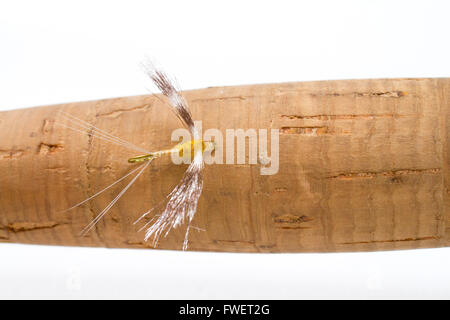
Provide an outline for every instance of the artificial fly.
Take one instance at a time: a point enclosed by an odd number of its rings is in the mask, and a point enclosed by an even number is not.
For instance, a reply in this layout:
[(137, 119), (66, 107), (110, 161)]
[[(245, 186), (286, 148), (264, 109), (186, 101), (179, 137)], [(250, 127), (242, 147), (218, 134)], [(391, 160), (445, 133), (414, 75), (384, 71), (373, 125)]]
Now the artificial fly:
[(179, 144), (170, 149), (152, 152), (136, 146), (120, 138), (114, 136), (82, 120), (62, 111), (61, 116), (71, 123), (71, 127), (61, 123), (57, 124), (78, 132), (85, 133), (89, 135), (144, 154), (128, 159), (129, 163), (143, 163), (124, 176), (100, 191), (65, 211), (73, 209), (94, 198), (128, 177), (134, 174), (133, 178), (117, 195), (83, 230), (81, 234), (84, 235), (92, 229), (108, 212), (114, 205), (139, 177), (150, 164), (154, 160), (165, 155), (176, 153), (181, 157), (189, 156), (192, 160), (181, 180), (167, 196), (163, 202), (141, 215), (134, 223), (135, 225), (151, 213), (155, 213), (154, 217), (138, 230), (146, 229), (145, 242), (152, 238), (152, 243), (155, 248), (161, 236), (167, 236), (171, 230), (185, 223), (187, 224), (182, 250), (188, 249), (188, 239), (192, 221), (194, 217), (203, 186), (203, 171), (204, 165), (203, 154), (206, 150), (212, 152), (215, 148), (214, 142), (202, 140), (196, 128), (188, 105), (186, 101), (166, 74), (155, 68), (153, 64), (149, 62), (144, 65), (145, 71), (156, 86), (167, 99), (171, 108), (193, 136), (193, 140)]

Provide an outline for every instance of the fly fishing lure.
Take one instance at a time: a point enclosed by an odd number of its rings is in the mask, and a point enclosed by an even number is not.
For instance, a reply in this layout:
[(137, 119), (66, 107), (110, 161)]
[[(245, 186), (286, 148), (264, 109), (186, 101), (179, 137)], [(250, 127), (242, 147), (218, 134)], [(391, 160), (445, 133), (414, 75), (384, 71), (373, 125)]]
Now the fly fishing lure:
[(128, 163), (143, 163), (110, 185), (88, 198), (66, 210), (70, 210), (79, 206), (99, 195), (131, 175), (135, 174), (133, 178), (116, 196), (82, 231), (83, 235), (90, 231), (107, 213), (152, 162), (157, 158), (175, 153), (182, 157), (189, 157), (191, 161), (181, 180), (167, 196), (163, 202), (141, 215), (133, 224), (136, 224), (152, 213), (158, 213), (138, 231), (146, 228), (145, 241), (153, 239), (152, 243), (155, 248), (162, 235), (167, 236), (172, 229), (178, 227), (186, 222), (187, 226), (182, 249), (186, 250), (188, 246), (188, 238), (191, 225), (203, 187), (203, 170), (204, 166), (203, 153), (207, 151), (212, 152), (215, 148), (215, 143), (211, 141), (203, 141), (196, 128), (188, 105), (186, 101), (166, 74), (160, 70), (156, 69), (152, 63), (148, 62), (144, 66), (145, 71), (156, 86), (167, 99), (171, 108), (184, 125), (188, 128), (194, 140), (178, 144), (172, 148), (154, 152), (150, 152), (112, 135), (84, 121), (62, 111), (61, 116), (70, 122), (74, 126), (58, 123), (58, 124), (75, 131), (86, 133), (91, 136), (143, 153), (144, 154), (128, 159)]

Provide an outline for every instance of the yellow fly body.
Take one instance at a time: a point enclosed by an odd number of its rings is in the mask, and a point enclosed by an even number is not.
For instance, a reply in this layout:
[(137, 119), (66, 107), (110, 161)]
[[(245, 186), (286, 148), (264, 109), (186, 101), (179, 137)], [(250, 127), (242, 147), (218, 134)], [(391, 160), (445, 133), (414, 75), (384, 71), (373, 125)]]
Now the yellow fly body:
[(170, 149), (158, 151), (143, 155), (138, 156), (128, 159), (128, 163), (134, 163), (147, 161), (155, 159), (160, 157), (166, 154), (178, 153), (180, 157), (189, 156), (189, 154), (192, 160), (197, 150), (202, 152), (215, 150), (215, 143), (213, 142), (201, 140), (192, 140), (178, 145)]

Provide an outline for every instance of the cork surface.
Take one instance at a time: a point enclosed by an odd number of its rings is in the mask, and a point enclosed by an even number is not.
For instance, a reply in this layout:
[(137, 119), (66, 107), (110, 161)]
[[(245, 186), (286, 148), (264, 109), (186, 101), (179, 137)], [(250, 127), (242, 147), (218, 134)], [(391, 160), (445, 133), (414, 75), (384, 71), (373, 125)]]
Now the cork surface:
[[(309, 82), (213, 88), (184, 92), (195, 120), (202, 120), (202, 129), (217, 128), (225, 135), (225, 129), (279, 129), (279, 172), (274, 175), (260, 175), (261, 164), (214, 164), (205, 166), (203, 191), (193, 225), (206, 231), (191, 231), (189, 250), (243, 252), (327, 252), (389, 250), (448, 246), (450, 233), (449, 148), (450, 79), (380, 79)], [(31, 108), (0, 113), (0, 242), (10, 242), (59, 245), (152, 248), (151, 244), (143, 241), (144, 233), (138, 233), (133, 221), (164, 198), (182, 177), (187, 165), (175, 165), (168, 159), (157, 159), (97, 226), (85, 238), (78, 235), (84, 226), (104, 208), (126, 184), (122, 183), (82, 206), (67, 213), (63, 211), (115, 181), (134, 168), (126, 159), (139, 154), (123, 148), (56, 125), (55, 121), (64, 123), (57, 111), (61, 109), (102, 129), (148, 150), (158, 150), (173, 145), (170, 139), (172, 131), (182, 125), (159, 98), (152, 96), (129, 97)], [(181, 250), (185, 228), (178, 228), (160, 241), (158, 248)]]

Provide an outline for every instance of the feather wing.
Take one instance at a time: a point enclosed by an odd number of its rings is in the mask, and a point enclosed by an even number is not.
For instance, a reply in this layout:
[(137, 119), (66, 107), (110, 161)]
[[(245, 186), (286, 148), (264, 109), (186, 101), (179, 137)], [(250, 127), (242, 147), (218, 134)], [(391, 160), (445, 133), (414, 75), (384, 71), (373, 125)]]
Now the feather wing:
[(170, 79), (164, 71), (155, 68), (154, 64), (148, 60), (147, 62), (143, 64), (145, 70), (147, 74), (162, 93), (168, 100), (170, 105), (177, 116), (186, 127), (190, 130), (196, 140), (198, 134), (193, 121), (191, 112), (189, 106), (184, 98), (176, 88), (175, 81)]
[(187, 228), (183, 245), (183, 250), (187, 250), (190, 226), (196, 212), (198, 201), (202, 192), (203, 182), (203, 173), (202, 175), (203, 163), (202, 154), (198, 152), (189, 166), (178, 185), (175, 187), (167, 197), (167, 204), (154, 223), (147, 228), (145, 236), (145, 241), (153, 237), (153, 245), (156, 246), (162, 234), (166, 237), (170, 231), (178, 226), (187, 222)]

